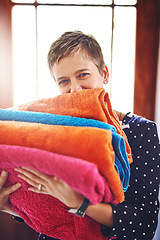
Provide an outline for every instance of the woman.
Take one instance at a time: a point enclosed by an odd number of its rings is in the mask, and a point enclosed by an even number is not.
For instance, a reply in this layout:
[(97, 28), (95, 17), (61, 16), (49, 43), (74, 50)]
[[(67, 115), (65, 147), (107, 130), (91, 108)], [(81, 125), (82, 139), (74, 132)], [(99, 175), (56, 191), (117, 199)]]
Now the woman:
[[(157, 224), (158, 208), (158, 187), (160, 171), (159, 170), (160, 148), (157, 131), (155, 123), (149, 121), (141, 117), (135, 115), (116, 112), (119, 118), (122, 123), (122, 127), (127, 137), (133, 153), (133, 162), (131, 165), (131, 176), (129, 188), (125, 194), (125, 202), (117, 205), (112, 204), (100, 203), (94, 206), (87, 204), (84, 213), (102, 225), (102, 234), (107, 237), (115, 237), (118, 239), (128, 239), (132, 240), (141, 239), (152, 239), (154, 235)], [(56, 82), (61, 94), (74, 92), (89, 89), (101, 87), (108, 82), (109, 75), (108, 70), (104, 62), (102, 52), (100, 47), (96, 40), (91, 36), (86, 35), (78, 31), (65, 33), (56, 41), (52, 44), (48, 56), (48, 62), (51, 73)], [(28, 189), (37, 193), (45, 193), (57, 198), (71, 209), (76, 209), (83, 203), (83, 196), (73, 190), (66, 184), (56, 177), (50, 178), (45, 174), (26, 168), (18, 168), (19, 177), (26, 181), (33, 186)], [(0, 177), (0, 206), (1, 210), (6, 211), (13, 215), (17, 215), (10, 207), (8, 199), (9, 194), (17, 190), (21, 186), (18, 184), (8, 188), (2, 188), (7, 178), (7, 173), (3, 171)], [(39, 239), (54, 239), (40, 233)]]

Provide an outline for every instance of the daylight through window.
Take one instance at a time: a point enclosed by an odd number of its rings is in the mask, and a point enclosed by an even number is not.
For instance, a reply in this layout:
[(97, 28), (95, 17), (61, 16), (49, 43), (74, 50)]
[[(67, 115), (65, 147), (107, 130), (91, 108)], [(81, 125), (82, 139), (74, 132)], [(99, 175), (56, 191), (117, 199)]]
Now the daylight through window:
[(59, 93), (51, 76), (47, 64), (47, 55), (49, 48), (53, 41), (57, 39), (63, 32), (73, 30), (80, 30), (87, 34), (92, 34), (98, 41), (102, 48), (106, 64), (110, 72), (110, 83), (106, 89), (109, 93), (111, 98), (113, 107), (124, 112), (133, 110), (134, 78), (135, 54), (136, 15), (136, 0), (82, 0), (61, 0), (57, 1), (51, 0), (45, 1), (40, 0), (36, 1), (28, 0), (11, 1), (12, 7), (12, 24), (13, 46), (13, 61), (14, 95), (14, 104), (19, 105), (25, 102), (45, 97), (51, 97), (59, 94)]

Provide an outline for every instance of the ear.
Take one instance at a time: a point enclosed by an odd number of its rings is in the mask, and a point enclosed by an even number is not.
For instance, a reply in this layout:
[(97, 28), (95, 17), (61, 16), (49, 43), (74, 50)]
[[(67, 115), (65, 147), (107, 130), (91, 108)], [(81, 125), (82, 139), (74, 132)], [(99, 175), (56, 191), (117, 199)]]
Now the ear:
[(103, 69), (103, 75), (104, 79), (103, 84), (107, 84), (109, 80), (109, 72), (107, 66), (105, 65)]

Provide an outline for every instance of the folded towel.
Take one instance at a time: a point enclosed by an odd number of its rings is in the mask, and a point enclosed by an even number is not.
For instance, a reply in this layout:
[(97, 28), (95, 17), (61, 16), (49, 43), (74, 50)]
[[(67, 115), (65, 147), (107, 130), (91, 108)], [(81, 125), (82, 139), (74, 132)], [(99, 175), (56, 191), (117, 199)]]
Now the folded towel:
[[(0, 165), (1, 169), (5, 169), (9, 172), (9, 176), (5, 186), (9, 186), (20, 181), (22, 183), (22, 187), (10, 195), (10, 200), (12, 208), (24, 219), (27, 224), (38, 232), (41, 232), (55, 238), (66, 239), (90, 239), (90, 238), (99, 240), (104, 238), (101, 233), (100, 225), (89, 218), (85, 216), (85, 218), (81, 219), (67, 212), (67, 207), (55, 198), (45, 194), (37, 194), (28, 190), (29, 184), (18, 178), (17, 174), (14, 170), (15, 167), (19, 167), (25, 164), (29, 167), (47, 174), (59, 176), (63, 180), (70, 185), (73, 189), (77, 190), (89, 199), (93, 205), (102, 201), (110, 203), (116, 203), (113, 198), (105, 178), (100, 175), (96, 165), (77, 158), (68, 157), (41, 150), (16, 146), (0, 145)], [(88, 233), (83, 233), (85, 229)], [(70, 168), (70, 172), (66, 170)], [(81, 238), (81, 233), (84, 236)]]
[[(100, 172), (105, 178), (115, 198), (120, 202), (124, 200), (124, 195), (121, 182), (118, 174), (114, 166), (114, 162), (116, 162), (116, 166), (122, 179), (124, 175), (123, 171), (125, 168), (119, 160), (118, 153), (115, 156), (112, 145), (114, 137), (114, 131), (100, 129), (91, 127), (53, 126), (36, 123), (14, 122), (4, 121), (0, 123), (1, 132), (0, 139), (0, 143), (36, 148), (35, 150), (42, 149), (61, 154), (70, 156), (91, 162), (96, 164)], [(17, 109), (30, 111), (45, 112), (61, 115), (67, 115), (76, 117), (96, 119), (114, 126), (118, 133), (122, 135), (125, 139), (126, 149), (130, 164), (132, 160), (131, 153), (126, 137), (121, 128), (117, 117), (111, 107), (108, 95), (105, 94), (104, 89), (95, 89), (93, 90), (86, 90), (71, 94), (65, 94), (52, 99), (45, 99), (24, 105)], [(101, 225), (86, 216), (82, 219), (76, 217), (71, 214), (67, 213), (67, 207), (56, 199), (49, 196), (51, 204), (56, 212), (56, 214), (52, 217), (47, 218), (51, 207), (47, 208), (46, 203), (40, 198), (35, 198), (30, 194), (30, 205), (25, 206), (25, 202), (19, 201), (21, 209), (16, 208), (18, 205), (16, 198), (12, 199), (12, 203), (16, 211), (21, 214), (22, 218), (25, 219), (26, 214), (20, 210), (27, 208), (27, 213), (31, 214), (28, 224), (33, 226), (33, 220), (35, 216), (31, 206), (34, 205), (36, 214), (36, 219), (38, 225), (38, 231), (53, 237), (63, 239), (94, 239), (101, 240), (105, 239), (101, 233)], [(39, 221), (42, 217), (42, 214), (46, 215), (47, 220), (52, 222), (51, 225), (45, 224), (45, 232), (43, 232), (44, 228), (43, 223)], [(50, 227), (53, 227), (53, 221), (55, 226), (53, 235), (47, 234), (51, 231)], [(27, 198), (28, 190), (23, 191), (23, 199)], [(40, 203), (44, 211), (40, 212), (38, 207)], [(19, 190), (12, 194), (17, 196)], [(25, 182), (23, 182), (23, 186), (25, 186)], [(36, 194), (39, 196), (42, 194)]]
[(65, 126), (47, 125), (36, 123), (19, 122), (11, 121), (1, 121), (0, 124), (1, 133), (0, 136), (0, 144), (15, 145), (35, 148), (45, 150), (64, 155), (76, 157), (96, 164), (100, 172), (107, 180), (110, 188), (115, 198), (118, 202), (122, 202), (124, 199), (124, 194), (121, 181), (117, 172), (114, 166), (114, 162), (115, 156), (112, 145), (112, 131), (89, 127), (84, 128), (84, 127)]
[[(17, 172), (13, 172), (15, 167), (27, 166), (44, 173), (54, 176), (56, 176), (65, 182), (76, 191), (80, 193), (90, 200), (91, 205), (95, 205), (99, 202), (105, 201), (106, 202), (113, 202), (113, 197), (108, 186), (106, 179), (100, 174), (96, 165), (94, 164), (80, 159), (62, 155), (42, 150), (31, 148), (17, 146), (7, 145), (0, 145), (0, 168), (8, 171), (13, 173), (9, 175), (8, 184), (12, 179), (12, 184), (18, 182)], [(19, 190), (23, 192), (23, 187)], [(26, 185), (24, 190), (27, 190)]]
[(124, 193), (127, 189), (129, 184), (130, 174), (130, 167), (126, 153), (125, 144), (124, 140), (122, 136), (118, 134), (114, 126), (108, 124), (97, 120), (89, 119), (74, 117), (58, 115), (46, 113), (36, 112), (21, 111), (0, 109), (0, 121), (7, 121), (5, 120), (12, 121), (34, 122), (38, 123), (56, 125), (78, 126), (85, 127), (95, 127), (113, 131), (112, 132), (112, 143), (115, 154), (115, 165), (121, 180)]
[(52, 98), (43, 99), (24, 104), (16, 109), (21, 110), (39, 112), (43, 112), (61, 115), (66, 115), (76, 117), (86, 118), (98, 120), (112, 125), (116, 128), (118, 134), (122, 135), (124, 137), (126, 146), (127, 155), (130, 163), (132, 162), (132, 157), (131, 150), (128, 143), (127, 138), (125, 134), (121, 128), (118, 118), (112, 108), (109, 97), (108, 92), (107, 94), (103, 88), (97, 88), (93, 89), (89, 89), (77, 92), (66, 94), (60, 95), (56, 97)]

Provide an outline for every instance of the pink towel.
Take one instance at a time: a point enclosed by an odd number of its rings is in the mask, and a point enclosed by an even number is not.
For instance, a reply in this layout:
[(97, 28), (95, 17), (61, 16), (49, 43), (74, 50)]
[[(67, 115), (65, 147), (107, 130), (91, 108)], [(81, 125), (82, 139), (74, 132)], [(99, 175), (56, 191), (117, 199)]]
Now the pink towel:
[[(96, 165), (77, 158), (68, 157), (41, 150), (16, 146), (0, 145), (0, 165), (1, 169), (6, 169), (9, 173), (9, 177), (6, 186), (10, 186), (10, 185), (20, 181), (22, 182), (22, 187), (17, 191), (10, 195), (10, 199), (13, 209), (25, 220), (28, 225), (36, 230), (36, 231), (41, 232), (49, 236), (62, 239), (70, 239), (74, 240), (81, 239), (105, 239), (101, 233), (100, 225), (86, 216), (82, 218), (77, 217), (67, 212), (67, 207), (62, 203), (53, 197), (43, 194), (37, 194), (27, 190), (29, 186), (25, 181), (19, 179), (13, 168), (24, 165), (47, 174), (58, 176), (67, 183), (74, 189), (80, 192), (90, 200), (92, 204), (96, 204), (102, 201), (110, 203), (116, 203), (113, 198), (106, 181), (99, 173)], [(67, 170), (69, 166), (70, 171)]]
[(79, 158), (96, 164), (101, 174), (106, 178), (110, 188), (114, 196), (114, 199), (121, 203), (124, 199), (124, 194), (123, 190), (122, 183), (119, 176), (114, 164), (115, 156), (114, 151), (112, 145), (112, 133), (110, 130), (88, 127), (61, 126), (55, 125), (48, 125), (36, 123), (19, 122), (9, 121), (2, 121), (0, 124), (1, 133), (0, 136), (0, 144), (12, 145), (16, 145), (26, 147), (31, 147), (48, 151), (68, 156)]

